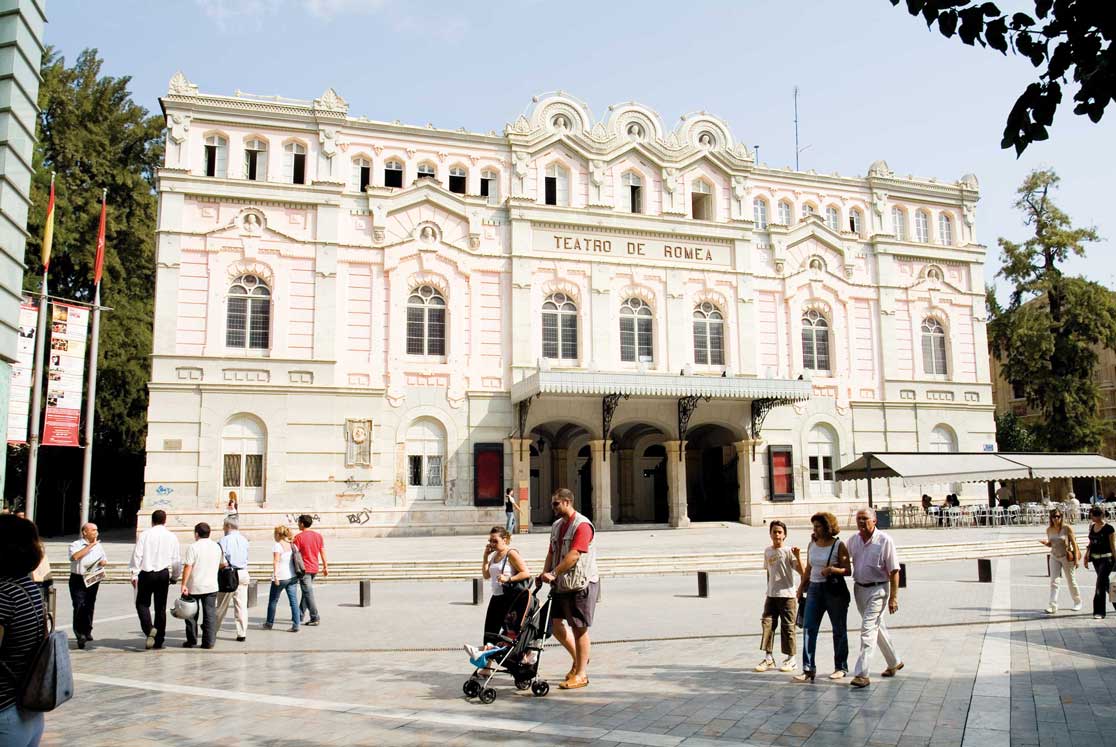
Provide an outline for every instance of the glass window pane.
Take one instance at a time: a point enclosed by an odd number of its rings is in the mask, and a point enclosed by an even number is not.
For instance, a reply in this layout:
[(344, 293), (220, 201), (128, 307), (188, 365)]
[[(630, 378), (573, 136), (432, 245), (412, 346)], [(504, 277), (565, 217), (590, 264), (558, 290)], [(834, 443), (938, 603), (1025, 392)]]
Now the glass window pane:
[(620, 322), (621, 356), (622, 361), (627, 362), (635, 362), (636, 358), (635, 341), (635, 320), (630, 317), (621, 317)]
[(543, 313), (542, 318), (542, 345), (543, 357), (554, 359), (559, 357), (558, 321), (558, 317), (557, 313)]
[(695, 320), (693, 326), (693, 336), (695, 360), (696, 364), (703, 365), (709, 363), (709, 355), (708, 342), (706, 330), (706, 322), (701, 320)]
[(802, 334), (802, 345), (803, 367), (809, 369), (816, 369), (817, 366), (814, 349), (814, 334), (812, 328), (808, 327), (804, 327)]
[(818, 456), (809, 456), (808, 460), (809, 466), (809, 479), (812, 481), (816, 481), (820, 479), (819, 474)]
[(576, 359), (578, 355), (577, 316), (572, 313), (562, 314), (561, 347), (561, 357), (564, 359)]
[(428, 311), (428, 329), (427, 352), (430, 355), (441, 356), (445, 355), (445, 308), (430, 308)]
[(425, 352), (425, 326), (424, 322), (425, 318), (425, 309), (421, 308), (410, 307), (407, 311), (407, 322), (406, 349), (408, 355), (423, 355)]
[(724, 365), (723, 330), (723, 323), (712, 322), (708, 324), (709, 332), (709, 363), (712, 365)]
[(423, 472), (422, 466), (423, 457), (420, 455), (408, 455), (408, 484), (412, 486), (422, 486)]
[(815, 345), (817, 360), (817, 368), (820, 370), (830, 370), (829, 342), (828, 335), (823, 329), (816, 332)]
[(254, 349), (267, 349), (269, 345), (270, 313), (270, 300), (254, 298), (250, 302), (249, 334), (248, 347)]
[(241, 487), (241, 455), (237, 454), (225, 454), (223, 458), (223, 487)]
[(442, 456), (438, 455), (426, 457), (427, 464), (426, 483), (427, 486), (439, 487), (443, 485), (442, 472)]
[(263, 487), (263, 455), (257, 454), (249, 454), (245, 456), (245, 487)]
[(640, 362), (653, 362), (653, 349), (652, 326), (651, 318), (640, 318), (638, 321), (638, 353)]
[(246, 340), (247, 310), (247, 299), (239, 297), (229, 297), (227, 304), (227, 316), (226, 345), (230, 347), (244, 347)]

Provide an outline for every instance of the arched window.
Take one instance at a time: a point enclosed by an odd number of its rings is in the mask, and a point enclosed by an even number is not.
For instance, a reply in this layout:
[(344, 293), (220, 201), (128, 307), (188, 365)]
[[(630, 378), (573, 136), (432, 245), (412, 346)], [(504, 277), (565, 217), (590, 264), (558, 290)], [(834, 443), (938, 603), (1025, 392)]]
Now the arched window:
[(576, 360), (578, 356), (578, 330), (577, 307), (569, 297), (560, 292), (551, 294), (544, 302), (542, 309), (542, 349), (544, 358), (562, 360)]
[(929, 240), (929, 217), (927, 212), (923, 210), (918, 210), (915, 214), (915, 239), (920, 243), (927, 243)]
[(719, 366), (724, 365), (724, 322), (722, 313), (713, 303), (703, 302), (695, 307), (693, 314), (693, 332), (695, 363), (701, 365), (712, 365)]
[(849, 227), (850, 231), (858, 235), (861, 233), (862, 219), (862, 212), (857, 208), (850, 209), (849, 218)]
[(621, 195), (622, 203), (622, 208), (625, 212), (636, 213), (642, 213), (642, 179), (638, 174), (631, 172), (625, 172), (622, 177)]
[(225, 178), (227, 174), (227, 140), (222, 136), (214, 134), (205, 137), (205, 176)]
[(405, 450), (407, 458), (407, 495), (412, 500), (444, 500), (446, 439), (445, 431), (441, 424), (431, 418), (420, 418), (412, 423), (407, 432)]
[(807, 202), (803, 204), (801, 210), (801, 219), (805, 220), (808, 216), (816, 214), (816, 207), (811, 203)]
[(953, 244), (953, 230), (952, 221), (949, 215), (942, 212), (939, 216), (939, 243), (948, 247)]
[(407, 318), (406, 347), (408, 355), (445, 356), (446, 324), (446, 302), (440, 293), (431, 286), (424, 285), (415, 289), (409, 297), (407, 304)]
[(270, 347), (270, 310), (271, 296), (269, 288), (261, 279), (254, 275), (247, 274), (236, 278), (229, 290), (227, 301), (226, 332), (226, 347), (265, 350)]
[(482, 171), (480, 182), (480, 195), (487, 198), (489, 204), (494, 205), (499, 203), (499, 191), (498, 172), (490, 169)]
[(803, 365), (805, 369), (820, 371), (830, 371), (829, 326), (828, 320), (816, 310), (810, 309), (804, 315), (802, 319), (802, 351)]
[(395, 160), (389, 160), (385, 162), (384, 173), (384, 187), (401, 188), (403, 184), (404, 167), (402, 162)]
[(434, 165), (429, 162), (423, 162), (418, 165), (417, 170), (416, 180), (424, 178), (436, 179), (436, 170)]
[(640, 298), (627, 298), (620, 307), (620, 316), (621, 360), (625, 362), (653, 362), (653, 338), (652, 327), (653, 317), (651, 308)]
[(244, 171), (246, 179), (254, 181), (267, 181), (267, 172), (268, 150), (267, 142), (258, 138), (251, 138), (245, 144), (245, 164)]
[(922, 333), (922, 345), (924, 369), (926, 374), (944, 376), (948, 374), (948, 368), (946, 356), (946, 341), (944, 327), (938, 319), (930, 317), (923, 320), (921, 327)]
[(760, 230), (765, 230), (768, 225), (768, 204), (766, 200), (762, 198), (755, 198), (753, 201), (753, 210), (755, 227)]
[(810, 492), (815, 495), (822, 495), (831, 496), (836, 495), (835, 470), (839, 455), (839, 448), (838, 437), (829, 425), (819, 424), (812, 428), (809, 435), (808, 458)]
[(306, 147), (299, 142), (289, 142), (284, 147), (284, 176), (286, 181), (293, 184), (306, 184)]
[(778, 202), (778, 222), (780, 225), (789, 226), (792, 214), (792, 208), (789, 202), (783, 201)]
[(691, 196), (692, 218), (700, 220), (713, 220), (714, 218), (712, 186), (703, 179), (697, 179), (692, 183), (691, 190)]
[(907, 240), (906, 221), (906, 216), (902, 209), (898, 207), (892, 207), (892, 213), (893, 231), (894, 237), (898, 240)]
[(263, 427), (257, 419), (246, 415), (238, 415), (230, 420), (223, 429), (221, 441), (222, 463), (222, 485), (225, 496), (230, 491), (235, 491), (240, 505), (264, 503), (266, 435)]
[(465, 168), (460, 166), (455, 166), (450, 169), (449, 176), (449, 191), (458, 194), (466, 194), (467, 176)]
[(945, 453), (955, 453), (958, 449), (957, 440), (952, 428), (943, 424), (941, 424), (932, 429), (930, 436), (930, 449), (932, 452)]
[(544, 201), (546, 205), (565, 206), (569, 204), (569, 172), (558, 163), (554, 162), (547, 167), (544, 180)]
[(828, 206), (826, 209), (826, 223), (829, 228), (834, 231), (840, 231), (840, 216), (838, 208), (834, 206)]
[(352, 173), (350, 185), (353, 190), (364, 193), (371, 182), (371, 176), (372, 164), (369, 159), (362, 157), (357, 157), (352, 160)]

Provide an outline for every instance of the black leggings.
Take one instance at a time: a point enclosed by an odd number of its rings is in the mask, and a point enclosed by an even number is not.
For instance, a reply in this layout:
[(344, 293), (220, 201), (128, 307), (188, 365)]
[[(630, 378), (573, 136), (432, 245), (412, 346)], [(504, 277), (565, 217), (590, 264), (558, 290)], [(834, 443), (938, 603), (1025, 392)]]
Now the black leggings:
[(498, 641), (508, 609), (511, 595), (505, 594), (491, 596), (486, 614), (484, 626), (484, 643), (490, 643)]
[(1109, 578), (1114, 566), (1114, 562), (1113, 558), (1102, 558), (1092, 561), (1097, 575), (1096, 587), (1093, 601), (1093, 615), (1105, 616), (1106, 599), (1108, 594), (1110, 581)]

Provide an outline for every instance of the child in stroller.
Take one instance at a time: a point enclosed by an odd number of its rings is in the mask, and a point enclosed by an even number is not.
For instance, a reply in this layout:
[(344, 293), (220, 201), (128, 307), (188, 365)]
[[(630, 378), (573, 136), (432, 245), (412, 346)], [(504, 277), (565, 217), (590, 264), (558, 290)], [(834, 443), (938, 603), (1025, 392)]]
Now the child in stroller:
[(489, 704), (496, 699), (496, 691), (488, 685), (497, 674), (511, 675), (518, 690), (531, 689), (534, 695), (541, 697), (549, 693), (549, 684), (543, 680), (536, 679), (541, 651), (546, 640), (550, 635), (550, 597), (540, 603), (534, 589), (526, 588), (517, 593), (516, 599), (510, 604), (500, 634), (487, 641), (485, 647), (476, 647), (468, 644), (464, 647), (475, 669), (472, 675), (463, 685), (463, 693), (469, 698), (478, 697), (482, 703)]

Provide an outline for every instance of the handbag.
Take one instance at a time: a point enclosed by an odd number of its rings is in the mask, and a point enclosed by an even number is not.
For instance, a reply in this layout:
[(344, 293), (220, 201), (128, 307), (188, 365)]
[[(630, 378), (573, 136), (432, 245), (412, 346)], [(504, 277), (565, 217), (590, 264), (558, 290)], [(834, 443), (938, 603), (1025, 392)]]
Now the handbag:
[[(527, 589), (531, 581), (530, 577), (519, 581), (514, 581), (501, 584), (503, 594), (514, 594)], [(503, 575), (506, 569), (511, 550), (509, 550), (505, 557), (501, 567), (501, 571), (499, 575)]]
[(293, 541), (290, 543), (292, 555), (292, 564), (294, 575), (301, 580), (306, 574), (305, 565), (302, 554), (297, 545)]
[(227, 566), (218, 569), (218, 590), (223, 593), (228, 593), (235, 592), (239, 585), (239, 572), (236, 568), (232, 567), (227, 553), (225, 556)]
[(795, 621), (795, 626), (801, 630), (804, 626), (804, 622), (805, 600), (804, 596), (799, 596), (797, 599), (797, 609)]
[[(67, 634), (63, 631), (55, 630), (53, 618), (44, 607), (44, 638), (33, 654), (22, 683), (18, 683), (18, 706), (25, 710), (37, 712), (50, 712), (72, 698), (74, 689)], [(16, 584), (26, 597), (34, 609), (34, 603), (27, 591)], [(5, 663), (4, 667), (10, 679), (15, 680), (14, 674)]]
[[(849, 605), (851, 595), (844, 576), (830, 574), (825, 577), (824, 589), (827, 598), (843, 605)], [(828, 556), (826, 565), (830, 566), (834, 551), (838, 548), (841, 540), (835, 539)]]

